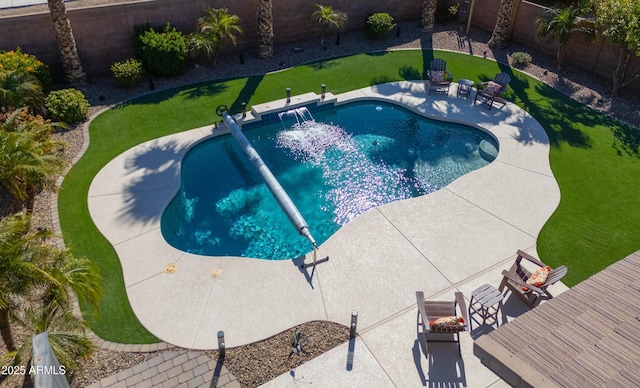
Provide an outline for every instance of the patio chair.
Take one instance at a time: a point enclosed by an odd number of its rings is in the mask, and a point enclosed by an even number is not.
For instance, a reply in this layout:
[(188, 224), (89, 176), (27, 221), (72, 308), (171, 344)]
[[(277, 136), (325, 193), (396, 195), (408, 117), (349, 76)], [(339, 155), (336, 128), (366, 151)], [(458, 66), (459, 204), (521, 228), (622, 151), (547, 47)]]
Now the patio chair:
[[(566, 266), (562, 265), (555, 269), (552, 269), (538, 259), (518, 249), (516, 261), (509, 270), (502, 271), (503, 279), (499, 287), (500, 293), (506, 287), (526, 304), (529, 309), (533, 308), (539, 301), (541, 297), (545, 296), (549, 299), (553, 298), (547, 287), (559, 282), (566, 274), (568, 270)], [(533, 265), (529, 267), (548, 268), (548, 274), (546, 280), (541, 284), (531, 284), (532, 282), (527, 283), (534, 273), (522, 265), (524, 259)]]
[[(418, 315), (417, 317), (419, 329), (423, 332), (419, 334), (427, 356), (429, 355), (428, 345), (428, 341), (435, 342), (454, 342), (458, 344), (459, 355), (461, 356), (460, 340), (459, 333), (468, 330), (468, 317), (466, 305), (462, 292), (455, 292), (455, 301), (435, 301), (425, 300), (423, 291), (417, 291), (416, 295), (418, 310)], [(441, 318), (445, 318), (454, 317), (458, 320), (462, 318), (459, 323), (449, 324), (450, 323), (438, 324), (436, 321)], [(438, 337), (434, 339), (428, 339), (427, 336), (432, 334)], [(461, 315), (458, 315), (457, 306)]]
[(429, 82), (429, 90), (428, 94), (431, 94), (431, 91), (434, 90), (438, 93), (447, 93), (448, 95), (450, 85), (453, 80), (453, 75), (446, 70), (446, 60), (435, 58), (430, 63), (430, 68), (428, 72)]
[(492, 81), (483, 82), (478, 84), (474, 104), (480, 99), (484, 102), (488, 104), (490, 111), (495, 101), (506, 105), (506, 102), (499, 96), (507, 90), (507, 86), (511, 79), (510, 75), (506, 73), (498, 73)]

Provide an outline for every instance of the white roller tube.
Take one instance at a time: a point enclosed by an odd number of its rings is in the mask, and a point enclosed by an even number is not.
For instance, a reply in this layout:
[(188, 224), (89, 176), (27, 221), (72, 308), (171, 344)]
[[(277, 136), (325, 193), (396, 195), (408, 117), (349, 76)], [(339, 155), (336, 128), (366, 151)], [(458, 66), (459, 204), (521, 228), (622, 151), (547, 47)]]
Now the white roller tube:
[(272, 194), (291, 222), (298, 232), (309, 240), (316, 249), (317, 247), (316, 242), (312, 236), (306, 222), (296, 207), (291, 199), (259, 155), (244, 135), (234, 119), (227, 113), (223, 111), (222, 118), (234, 137), (238, 142), (248, 158), (261, 175)]

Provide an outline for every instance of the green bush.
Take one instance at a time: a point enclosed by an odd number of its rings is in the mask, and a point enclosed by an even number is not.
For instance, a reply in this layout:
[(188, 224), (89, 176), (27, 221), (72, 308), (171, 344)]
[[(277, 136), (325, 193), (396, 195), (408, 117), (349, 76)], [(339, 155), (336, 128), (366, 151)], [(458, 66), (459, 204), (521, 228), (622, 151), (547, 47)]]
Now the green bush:
[(73, 123), (82, 120), (86, 117), (87, 111), (89, 104), (82, 92), (73, 88), (72, 88), (53, 91), (47, 96), (46, 105), (49, 115), (54, 121), (59, 121), (67, 123)]
[(168, 77), (180, 75), (183, 71), (187, 56), (188, 50), (185, 36), (168, 23), (162, 32), (158, 32), (151, 27), (139, 36), (142, 47), (141, 59), (145, 69), (151, 74)]
[(527, 67), (531, 62), (532, 58), (530, 54), (523, 52), (514, 52), (511, 56), (511, 65), (514, 67), (522, 69), (523, 68)]
[(367, 18), (365, 22), (365, 32), (368, 38), (374, 40), (380, 39), (384, 37), (387, 33), (393, 29), (396, 25), (393, 18), (387, 13), (374, 13)]
[(13, 71), (22, 74), (32, 75), (40, 82), (42, 89), (46, 92), (51, 90), (52, 82), (49, 67), (34, 56), (26, 53), (23, 53), (19, 47), (15, 50), (7, 51), (0, 51), (0, 72)]
[(144, 76), (144, 69), (141, 61), (134, 58), (130, 58), (122, 62), (116, 62), (111, 66), (111, 70), (118, 86), (122, 88), (129, 88), (138, 85), (142, 80)]

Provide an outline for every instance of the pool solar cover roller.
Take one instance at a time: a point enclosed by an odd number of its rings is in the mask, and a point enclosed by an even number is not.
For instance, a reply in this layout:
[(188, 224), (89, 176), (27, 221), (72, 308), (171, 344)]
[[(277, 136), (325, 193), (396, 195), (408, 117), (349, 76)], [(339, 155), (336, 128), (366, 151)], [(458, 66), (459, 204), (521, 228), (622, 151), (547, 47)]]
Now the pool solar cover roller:
[(272, 194), (291, 222), (298, 232), (310, 241), (314, 248), (314, 262), (315, 260), (315, 251), (317, 247), (316, 241), (311, 234), (308, 225), (291, 199), (257, 152), (251, 145), (233, 118), (227, 112), (227, 107), (222, 105), (216, 109), (216, 113), (221, 116), (234, 137), (240, 145), (249, 160), (261, 175)]

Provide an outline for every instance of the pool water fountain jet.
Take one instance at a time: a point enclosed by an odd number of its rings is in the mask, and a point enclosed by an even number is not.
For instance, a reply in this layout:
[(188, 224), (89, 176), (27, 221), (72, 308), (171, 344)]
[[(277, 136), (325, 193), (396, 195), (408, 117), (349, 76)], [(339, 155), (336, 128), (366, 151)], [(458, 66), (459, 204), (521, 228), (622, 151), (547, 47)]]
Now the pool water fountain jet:
[[(300, 266), (306, 268), (329, 260), (328, 256), (319, 260), (316, 259), (318, 247), (316, 242), (310, 232), (309, 227), (296, 206), (257, 152), (251, 145), (235, 121), (228, 113), (228, 106), (221, 105), (216, 108), (216, 114), (222, 117), (223, 120), (249, 160), (261, 175), (270, 191), (297, 231), (304, 237), (310, 241), (313, 247), (313, 262), (309, 264), (304, 264)], [(304, 116), (306, 109), (298, 108), (295, 114)]]
[(284, 124), (284, 117), (294, 117), (299, 125), (302, 122), (313, 121), (314, 119), (307, 107), (300, 107), (281, 112), (277, 115)]

